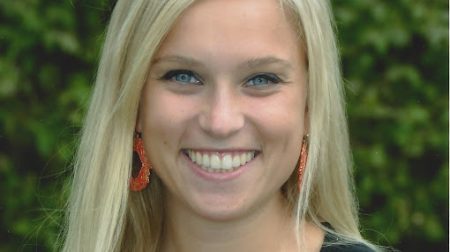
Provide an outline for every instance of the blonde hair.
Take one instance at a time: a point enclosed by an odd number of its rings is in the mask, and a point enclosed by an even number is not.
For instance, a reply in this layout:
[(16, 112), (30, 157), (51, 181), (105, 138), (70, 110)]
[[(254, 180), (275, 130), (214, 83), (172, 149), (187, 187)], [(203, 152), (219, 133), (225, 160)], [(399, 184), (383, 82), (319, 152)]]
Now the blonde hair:
[[(152, 58), (177, 18), (192, 4), (193, 0), (168, 0), (164, 1), (136, 0), (118, 0), (112, 15), (103, 49), (95, 86), (83, 130), (74, 168), (73, 184), (68, 206), (68, 214), (63, 251), (158, 251), (164, 224), (161, 181), (153, 174), (149, 188), (139, 193), (129, 193), (129, 183), (132, 167), (132, 142), (141, 91), (146, 79)], [(309, 155), (300, 194), (294, 173), (282, 188), (296, 218), (297, 229), (300, 235), (300, 224), (305, 220), (311, 221), (320, 227), (339, 236), (341, 242), (360, 242), (372, 246), (362, 238), (359, 232), (357, 210), (354, 198), (348, 137), (338, 58), (332, 23), (332, 16), (328, 1), (322, 0), (279, 0), (296, 28), (308, 56), (308, 78), (309, 151)], [(322, 225), (323, 221), (330, 223), (334, 231)]]

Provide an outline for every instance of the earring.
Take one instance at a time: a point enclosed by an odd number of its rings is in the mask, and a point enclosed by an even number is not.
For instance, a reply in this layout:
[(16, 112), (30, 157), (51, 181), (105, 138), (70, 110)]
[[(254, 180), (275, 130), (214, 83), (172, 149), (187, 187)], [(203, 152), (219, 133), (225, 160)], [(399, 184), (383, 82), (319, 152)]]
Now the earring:
[(308, 153), (308, 140), (309, 136), (308, 134), (303, 137), (301, 150), (300, 155), (300, 159), (298, 167), (298, 185), (299, 189), (301, 188), (303, 173), (306, 166), (306, 164)]
[(141, 166), (138, 174), (136, 178), (135, 179), (132, 175), (130, 181), (130, 190), (133, 191), (140, 191), (144, 189), (149, 183), (149, 179), (150, 175), (151, 165), (147, 158), (146, 158), (143, 141), (140, 135), (141, 134), (135, 134), (134, 140), (133, 149), (138, 154), (141, 164)]

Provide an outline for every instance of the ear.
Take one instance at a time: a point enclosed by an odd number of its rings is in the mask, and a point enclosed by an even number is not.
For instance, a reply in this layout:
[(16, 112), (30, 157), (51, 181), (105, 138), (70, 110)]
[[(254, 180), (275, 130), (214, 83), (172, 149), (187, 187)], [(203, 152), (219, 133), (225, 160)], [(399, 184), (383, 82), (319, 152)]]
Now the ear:
[(309, 128), (310, 124), (309, 115), (309, 109), (307, 103), (305, 107), (304, 118), (304, 135), (310, 134), (309, 133)]
[(140, 104), (139, 102), (138, 109), (136, 119), (135, 128), (135, 132), (140, 133), (142, 132), (142, 124), (140, 108)]

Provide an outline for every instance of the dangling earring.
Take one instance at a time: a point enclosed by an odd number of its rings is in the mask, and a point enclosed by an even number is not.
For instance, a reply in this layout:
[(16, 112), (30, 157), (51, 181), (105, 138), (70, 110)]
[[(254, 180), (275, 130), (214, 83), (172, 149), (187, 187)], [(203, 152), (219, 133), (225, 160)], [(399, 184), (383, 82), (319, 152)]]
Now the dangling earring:
[(133, 175), (130, 180), (130, 190), (133, 191), (140, 191), (144, 189), (149, 183), (149, 179), (150, 175), (151, 165), (147, 158), (146, 158), (143, 141), (140, 135), (141, 134), (136, 133), (134, 137), (133, 151), (134, 150), (138, 154), (141, 164), (141, 166), (138, 175), (134, 179)]
[(308, 134), (303, 137), (301, 150), (300, 155), (300, 159), (298, 167), (298, 186), (299, 190), (301, 188), (302, 180), (303, 175), (306, 164), (308, 153), (308, 140), (309, 136)]

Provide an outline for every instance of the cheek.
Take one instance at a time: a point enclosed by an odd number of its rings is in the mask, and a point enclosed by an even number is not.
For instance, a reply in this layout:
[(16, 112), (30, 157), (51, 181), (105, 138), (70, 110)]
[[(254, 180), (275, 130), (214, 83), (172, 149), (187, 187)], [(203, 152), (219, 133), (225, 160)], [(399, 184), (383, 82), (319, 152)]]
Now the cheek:
[(141, 105), (142, 116), (144, 116), (143, 122), (150, 125), (167, 124), (166, 126), (170, 125), (171, 122), (175, 122), (178, 120), (182, 120), (184, 115), (189, 111), (187, 105), (186, 100), (181, 97), (180, 95), (172, 94), (157, 84), (151, 83), (148, 83), (148, 87), (144, 90), (144, 94), (141, 99), (143, 101)]
[(261, 141), (263, 154), (262, 157), (262, 164), (265, 170), (264, 175), (260, 179), (273, 190), (278, 190), (289, 178), (293, 173), (299, 158), (302, 139), (304, 132), (304, 111), (305, 107), (304, 100), (298, 96), (292, 95), (292, 92), (287, 92), (277, 97), (275, 97), (260, 104), (253, 104), (262, 106), (261, 109), (255, 110), (252, 116), (253, 124), (258, 132), (258, 136)]
[(279, 144), (290, 145), (289, 142), (299, 142), (304, 130), (305, 104), (303, 96), (295, 95), (299, 92), (283, 92), (285, 93), (259, 101), (253, 101), (251, 107), (259, 109), (254, 109), (250, 116), (261, 132), (260, 132), (268, 141), (275, 142)]
[(144, 137), (148, 140), (150, 148), (177, 148), (180, 139), (188, 127), (192, 117), (195, 113), (195, 103), (179, 95), (174, 94), (160, 88), (155, 87), (153, 88), (147, 88), (143, 96), (140, 111), (139, 122), (142, 128)]

